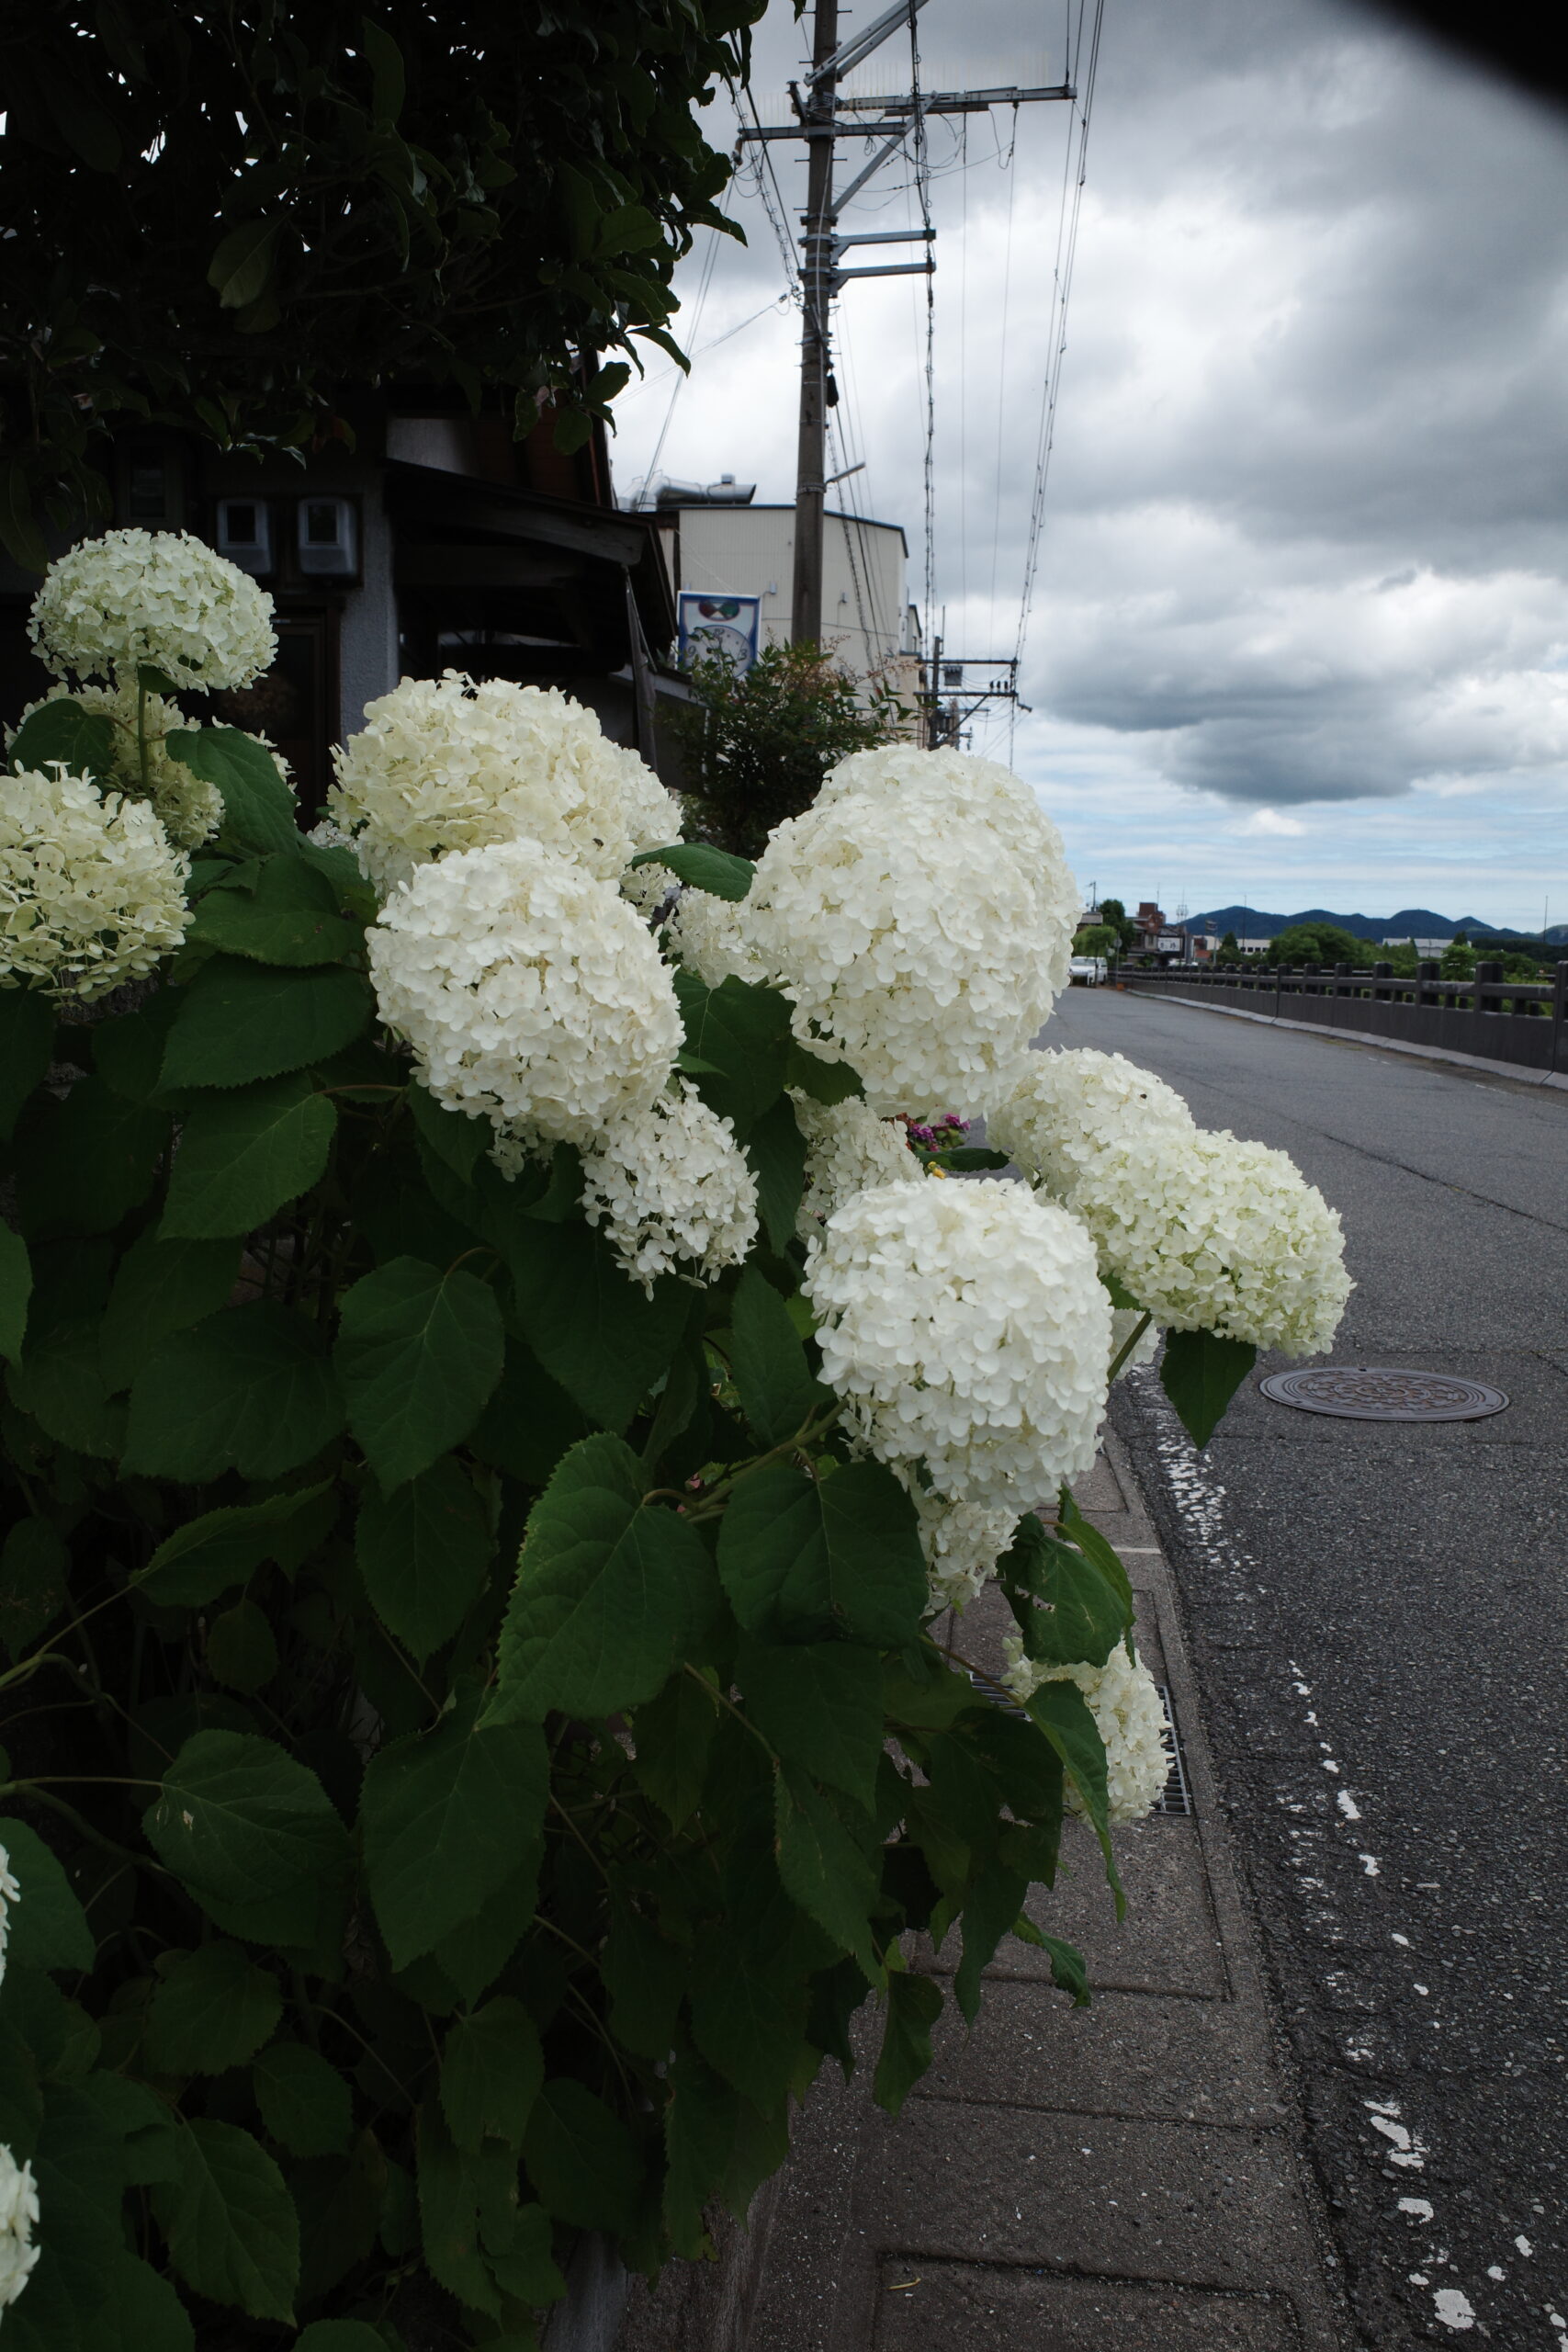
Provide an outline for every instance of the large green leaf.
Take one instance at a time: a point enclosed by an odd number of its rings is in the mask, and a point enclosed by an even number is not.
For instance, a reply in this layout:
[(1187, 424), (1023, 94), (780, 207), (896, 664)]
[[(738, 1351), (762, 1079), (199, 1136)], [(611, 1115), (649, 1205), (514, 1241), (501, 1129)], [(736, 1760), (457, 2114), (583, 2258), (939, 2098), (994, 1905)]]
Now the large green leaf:
[(582, 1441), (565, 1456), (532, 1513), (501, 1642), (501, 1703), (508, 1716), (539, 1722), (552, 1710), (599, 1718), (651, 1698), (666, 1679), (711, 1584), (712, 1566), (697, 1531), (667, 1506), (642, 1504), (643, 1480), (637, 1458), (621, 1440), (599, 1433)]
[(694, 1084), (714, 1110), (731, 1120), (742, 1141), (783, 1091), (791, 1037), (789, 1003), (774, 989), (728, 977), (717, 989), (710, 989), (692, 973), (679, 972), (674, 981), (685, 1027), (685, 1055), (692, 1066)]
[(99, 1353), (106, 1383), (111, 1393), (126, 1389), (155, 1346), (173, 1333), (191, 1327), (224, 1306), (232, 1291), (239, 1270), (239, 1246), (237, 1238), (165, 1241), (148, 1232), (135, 1241), (118, 1264), (99, 1333)]
[(876, 1648), (897, 1648), (916, 1639), (929, 1600), (928, 1576), (913, 1503), (888, 1470), (868, 1461), (842, 1465), (818, 1479), (787, 1464), (766, 1464), (740, 1477), (720, 1523), (718, 1566), (725, 1589), (741, 1626), (767, 1641), (807, 1641), (836, 1634)]
[(275, 1974), (257, 1964), (237, 1945), (216, 1940), (175, 1961), (162, 1977), (149, 2005), (144, 2047), (150, 2071), (166, 2075), (219, 2074), (250, 2060), (277, 2026), (283, 2001)]
[(186, 938), (254, 961), (287, 967), (307, 967), (354, 960), (361, 949), (362, 934), (357, 926), (338, 914), (336, 895), (327, 876), (300, 856), (275, 855), (263, 862), (253, 887), (209, 889), (197, 902)]
[(165, 752), (200, 779), (216, 786), (225, 803), (221, 839), (231, 847), (253, 854), (281, 851), (298, 854), (300, 842), (295, 800), (272, 755), (252, 737), (234, 728), (207, 728), (172, 731), (165, 739)]
[(19, 1658), (62, 1611), (67, 1598), (71, 1554), (53, 1523), (33, 1515), (15, 1521), (0, 1547), (0, 1643), (14, 1660)]
[(405, 1966), (475, 1915), (501, 1888), (541, 1835), (549, 1766), (543, 1733), (536, 1725), (519, 1723), (475, 1723), (470, 1706), (458, 1706), (427, 1734), (414, 1734), (380, 1750), (367, 1769), (362, 1806), (366, 1865), (372, 1902), (395, 1969)]
[(125, 2253), (106, 2274), (108, 2330), (100, 2340), (90, 2340), (90, 2352), (195, 2352), (196, 2339), (193, 2323), (172, 2280), (147, 2262)]
[(877, 1873), (862, 1842), (854, 1837), (829, 1798), (802, 1772), (787, 1766), (777, 1781), (775, 1822), (779, 1876), (791, 1899), (829, 1935), (841, 1951), (852, 1953), (870, 1983), (881, 1984), (885, 1973), (872, 1938), (868, 1917), (878, 1897)]
[(8, 764), (13, 775), (28, 771), (45, 774), (58, 762), (73, 775), (85, 776), (102, 787), (113, 768), (115, 723), (107, 712), (91, 710), (70, 695), (54, 695), (41, 703), (19, 725), (9, 747)]
[(336, 1496), (327, 1484), (318, 1484), (294, 1492), (274, 1495), (254, 1505), (225, 1507), (184, 1523), (162, 1543), (134, 1580), (153, 1600), (169, 1607), (201, 1607), (249, 1575), (263, 1560), (293, 1560), (302, 1542), (308, 1544), (328, 1532), (336, 1510)]
[(717, 2197), (743, 2222), (757, 2187), (782, 2165), (788, 2153), (788, 2118), (785, 2109), (768, 2119), (709, 2068), (693, 2049), (682, 2050), (667, 2076), (670, 2094), (665, 2111), (667, 2165), (662, 2214), (676, 2251), (690, 2260), (703, 2256), (706, 2237), (703, 2209)]
[(680, 1829), (698, 1806), (721, 1708), (717, 1690), (690, 1672), (675, 1673), (659, 1694), (637, 1709), (635, 1719), (635, 1771), (638, 1783), (668, 1816), (673, 1828)]
[(1046, 1664), (1085, 1663), (1102, 1668), (1131, 1621), (1119, 1593), (1113, 1589), (1098, 1565), (1080, 1551), (1048, 1535), (1037, 1517), (1030, 1513), (1021, 1520), (1000, 1568), (1004, 1581), (1018, 1588), (1021, 1597), (1015, 1610), (1027, 1657)]
[(269, 2045), (254, 2060), (251, 2072), (257, 2105), (269, 2134), (291, 2154), (301, 2158), (315, 2158), (343, 2153), (352, 2134), (353, 2101), (349, 2083), (321, 2054), (299, 2042), (281, 2041)]
[(20, 1891), (20, 1898), (8, 1907), (9, 1959), (16, 1963), (45, 1970), (90, 1972), (95, 1964), (96, 1942), (84, 1910), (58, 1858), (31, 1827), (14, 1818), (0, 1819), (0, 1843)]
[(733, 1925), (727, 1922), (705, 1929), (693, 1953), (691, 2007), (693, 2035), (704, 2058), (764, 2115), (777, 2114), (785, 2100), (807, 2023), (807, 1997), (805, 1984), (788, 1955), (761, 1958)]
[(343, 969), (289, 971), (220, 955), (207, 963), (190, 985), (171, 1029), (162, 1071), (165, 1086), (232, 1088), (324, 1061), (351, 1043), (367, 1025), (374, 1005), (368, 984), (358, 975)]
[(467, 2307), (498, 2317), (501, 2306), (498, 2290), (480, 2252), (481, 2206), (489, 2176), (486, 2162), (459, 2151), (452, 2142), (437, 2101), (433, 2098), (419, 2110), (417, 2143), (418, 2196), (425, 2264), (437, 2283)]
[(488, 1515), (471, 1480), (454, 1457), (446, 1454), (390, 1497), (367, 1487), (361, 1501), (355, 1534), (356, 1555), (367, 1594), (384, 1625), (421, 1662), (455, 1633), (483, 1588), (494, 1547)]
[(6, 1225), (0, 1223), (0, 1356), (16, 1366), (20, 1364), (32, 1285), (31, 1263), (25, 1240)]
[(200, 1484), (232, 1469), (254, 1480), (278, 1477), (315, 1456), (343, 1428), (344, 1408), (317, 1326), (276, 1301), (262, 1301), (221, 1312), (162, 1343), (137, 1376), (130, 1391), (129, 1430), (122, 1466), (129, 1472)]
[(645, 2171), (632, 2132), (585, 2085), (569, 2076), (547, 2081), (535, 2103), (524, 2138), (523, 2155), (527, 2173), (542, 2201), (552, 2213), (580, 2228), (626, 2231), (632, 2227)]
[(658, 2064), (667, 2060), (675, 2041), (679, 2011), (685, 1994), (690, 1964), (688, 1951), (662, 1936), (653, 1922), (623, 1900), (615, 1904), (614, 1925), (600, 1955), (601, 1976), (611, 2001), (610, 2022), (618, 2041)]
[(578, 1407), (513, 1331), (508, 1333), (502, 1377), (466, 1442), (470, 1453), (535, 1488), (546, 1487), (562, 1455), (589, 1431), (590, 1425)]
[(665, 866), (682, 881), (710, 895), (735, 903), (748, 897), (756, 870), (752, 862), (703, 842), (681, 842), (640, 853), (630, 862), (634, 867), (655, 863)]
[(406, 1104), (422, 1139), (459, 1182), (467, 1185), (493, 1138), (493, 1129), (484, 1117), (470, 1118), (438, 1102), (417, 1077), (410, 1079)]
[(474, 1915), (443, 1935), (434, 1949), (434, 1957), (442, 1973), (466, 2003), (473, 2004), (494, 1984), (533, 1923), (542, 1846), (535, 1842), (523, 1845), (513, 1856), (511, 1871)]
[(744, 1148), (756, 1181), (761, 1221), (773, 1253), (783, 1257), (794, 1238), (804, 1189), (807, 1146), (788, 1097), (784, 1094), (758, 1121)]
[(0, 989), (0, 1137), (8, 1137), (24, 1102), (47, 1076), (52, 1055), (55, 1018), (52, 1003), (43, 994), (21, 989)]
[(1055, 1748), (1100, 1844), (1108, 1880), (1115, 1894), (1118, 1919), (1125, 1907), (1109, 1835), (1107, 1770), (1104, 1747), (1089, 1703), (1074, 1683), (1059, 1679), (1040, 1684), (1027, 1702), (1027, 1711)]
[(1168, 1332), (1161, 1366), (1161, 1383), (1193, 1444), (1205, 1446), (1234, 1396), (1256, 1363), (1257, 1350), (1253, 1344), (1222, 1337), (1211, 1330)]
[(134, 1104), (179, 1111), (186, 1098), (177, 1091), (164, 1092), (162, 1082), (162, 1065), (168, 1032), (183, 1001), (179, 989), (163, 986), (130, 1012), (95, 1022), (92, 1031), (92, 1055), (95, 1070), (115, 1092)]
[(884, 1741), (881, 1659), (874, 1651), (839, 1642), (773, 1646), (750, 1641), (741, 1645), (734, 1674), (750, 1713), (775, 1752), (786, 1761), (845, 1792), (869, 1813), (874, 1803), (876, 1773)]
[(810, 1418), (833, 1403), (832, 1396), (811, 1374), (802, 1341), (782, 1297), (754, 1266), (745, 1269), (737, 1289), (732, 1309), (733, 1374), (747, 1420), (769, 1447), (795, 1438)]
[(254, 1231), (317, 1182), (327, 1163), (337, 1125), (336, 1104), (301, 1070), (232, 1091), (197, 1094), (183, 1120), (160, 1234), (163, 1238), (237, 1236)]
[(228, 2122), (199, 2120), (183, 2123), (178, 2135), (178, 2177), (152, 2188), (153, 2207), (177, 2272), (197, 2293), (255, 2317), (291, 2324), (299, 2262), (299, 2234), (295, 2207), (276, 2165), (249, 2133)]
[(931, 2033), (942, 2004), (940, 1985), (929, 1976), (898, 1971), (889, 1973), (887, 2018), (874, 2081), (874, 2098), (890, 2115), (897, 2117), (910, 2088), (929, 2068), (931, 2058)]
[(604, 1237), (581, 1220), (557, 1225), (518, 1216), (504, 1233), (492, 1229), (513, 1281), (519, 1329), (537, 1359), (592, 1423), (617, 1432), (624, 1430), (648, 1393), (671, 1364), (692, 1320), (694, 1292), (671, 1276), (657, 1281), (651, 1297), (626, 1277)]
[(32, 1099), (19, 1125), (17, 1152), (18, 1208), (23, 1229), (35, 1236), (101, 1234), (111, 1231), (151, 1191), (171, 1130), (167, 1113), (130, 1102), (96, 1075), (77, 1080), (62, 1101), (47, 1092)]
[(456, 2146), (479, 2154), (489, 2139), (514, 2149), (520, 2147), (527, 2120), (544, 2079), (544, 2059), (537, 2028), (520, 2000), (503, 1995), (450, 2024), (444, 2041), (440, 2075), (440, 2099)]
[(36, 1314), (20, 1365), (6, 1374), (6, 1387), (11, 1399), (22, 1411), (31, 1414), (49, 1436), (75, 1452), (95, 1457), (114, 1456), (123, 1444), (126, 1422), (125, 1407), (110, 1397), (102, 1372), (99, 1322), (95, 1318)]
[(479, 1278), (461, 1269), (443, 1272), (421, 1261), (405, 1257), (376, 1270), (355, 1284), (343, 1300), (335, 1360), (346, 1400), (349, 1424), (384, 1489), (400, 1487), (468, 1435), (501, 1376), (505, 1345), (501, 1312), (494, 1295)]
[[(96, 2102), (79, 2088), (54, 2083), (45, 2086), (43, 2120), (31, 2157), (40, 2209), (51, 2217), (35, 2234), (40, 2260), (25, 2285), (25, 2301), (7, 2308), (5, 2322), (7, 2352), (16, 2337), (28, 2341), (15, 2323), (36, 2291), (42, 2290), (29, 2319), (37, 2324), (39, 2352), (52, 2352), (60, 2342), (71, 2347), (102, 2320), (111, 2276), (124, 2252), (120, 2211), (126, 2172), (120, 2138)], [(13, 2007), (16, 1994), (8, 1982), (6, 2004)]]
[(146, 1833), (160, 1859), (204, 1903), (235, 1906), (339, 1875), (347, 1853), (347, 1833), (316, 1776), (270, 1739), (233, 1731), (202, 1731), (188, 1738), (163, 1776), (162, 1792), (143, 1820)]
[(961, 1917), (963, 1952), (953, 1983), (954, 1996), (966, 2022), (972, 2026), (980, 2007), (983, 1973), (1001, 1940), (1021, 1914), (1030, 1883), (1028, 1876), (994, 1859), (977, 1871), (966, 1894)]

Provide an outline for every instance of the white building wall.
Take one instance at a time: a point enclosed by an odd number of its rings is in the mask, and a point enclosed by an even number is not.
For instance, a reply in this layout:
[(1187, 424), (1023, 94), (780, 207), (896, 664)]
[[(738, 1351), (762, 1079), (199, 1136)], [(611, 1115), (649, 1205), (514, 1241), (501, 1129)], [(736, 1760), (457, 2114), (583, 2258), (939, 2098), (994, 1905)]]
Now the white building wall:
[[(789, 641), (795, 523), (794, 506), (683, 507), (661, 530), (672, 577), (678, 589), (760, 595), (763, 641), (773, 645)], [(907, 548), (902, 529), (895, 525), (864, 521), (829, 510), (824, 533), (823, 638), (845, 666), (862, 677), (884, 668), (908, 649)]]

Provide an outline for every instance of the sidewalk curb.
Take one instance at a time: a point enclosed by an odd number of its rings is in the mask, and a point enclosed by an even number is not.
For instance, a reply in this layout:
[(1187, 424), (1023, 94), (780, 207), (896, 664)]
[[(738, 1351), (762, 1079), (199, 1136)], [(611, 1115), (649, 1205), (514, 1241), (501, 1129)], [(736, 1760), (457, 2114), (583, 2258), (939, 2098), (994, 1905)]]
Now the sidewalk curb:
[(1568, 1074), (1531, 1069), (1526, 1065), (1363, 1032), (1205, 1002), (1175, 992), (1128, 989), (1145, 1001), (1156, 1001), (1310, 1035), (1330, 1042), (1374, 1048), (1504, 1078), (1524, 1086), (1568, 1091)]

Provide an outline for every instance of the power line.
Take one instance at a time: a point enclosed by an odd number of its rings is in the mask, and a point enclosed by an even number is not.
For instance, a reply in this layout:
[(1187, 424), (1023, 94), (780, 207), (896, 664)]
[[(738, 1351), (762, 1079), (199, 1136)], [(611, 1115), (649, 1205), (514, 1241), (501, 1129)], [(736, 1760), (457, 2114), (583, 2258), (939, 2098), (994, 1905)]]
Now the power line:
[[(1059, 220), (1056, 266), (1054, 274), (1051, 332), (1054, 338), (1048, 348), (1015, 655), (1021, 664), (1037, 571), (1055, 425), (1083, 191), (1087, 175), (1087, 147), (1105, 0), (1096, 0), (1087, 69), (1080, 81), (1081, 98), (1075, 102), (1078, 115), (1077, 167), (1068, 209), (1066, 182), (1071, 168), (1073, 143), (1069, 135), (1064, 158), (1064, 203)], [(1078, 0), (1078, 58), (1082, 62), (1084, 0)]]
[[(924, 373), (925, 402), (925, 434), (923, 461), (924, 520), (924, 610), (926, 629), (931, 628), (935, 595), (934, 354), (934, 272), (926, 276), (926, 320)], [(915, 12), (911, 7), (909, 18), (914, 135), (915, 186), (919, 199), (924, 237), (929, 250), (933, 233), (930, 198), (930, 168), (925, 110), (921, 103), (918, 24)]]

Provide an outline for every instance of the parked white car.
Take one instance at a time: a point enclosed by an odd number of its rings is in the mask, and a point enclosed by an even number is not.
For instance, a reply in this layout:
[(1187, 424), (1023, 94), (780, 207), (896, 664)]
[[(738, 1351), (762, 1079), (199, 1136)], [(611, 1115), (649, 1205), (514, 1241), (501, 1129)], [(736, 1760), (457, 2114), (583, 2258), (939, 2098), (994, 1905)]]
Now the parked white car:
[(1074, 985), (1097, 986), (1106, 982), (1108, 972), (1107, 960), (1103, 957), (1076, 956), (1071, 959), (1069, 967), (1070, 982)]

